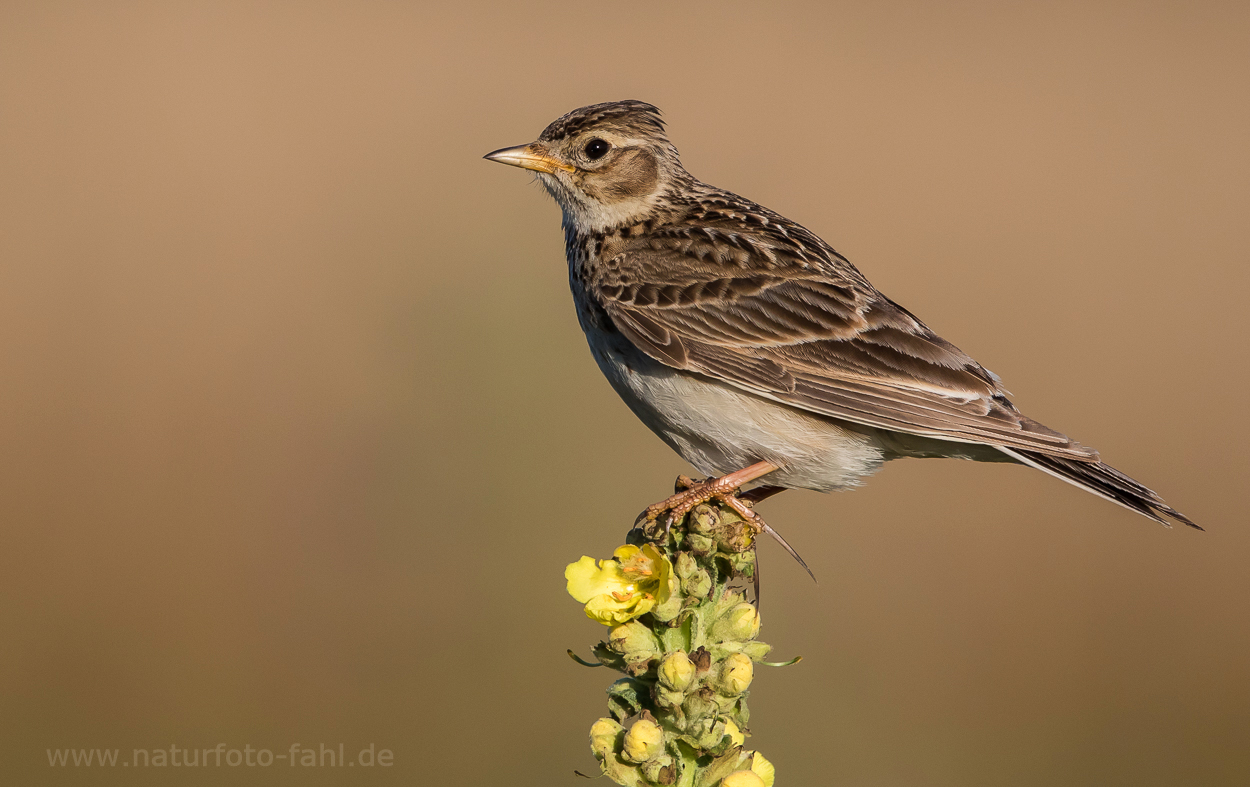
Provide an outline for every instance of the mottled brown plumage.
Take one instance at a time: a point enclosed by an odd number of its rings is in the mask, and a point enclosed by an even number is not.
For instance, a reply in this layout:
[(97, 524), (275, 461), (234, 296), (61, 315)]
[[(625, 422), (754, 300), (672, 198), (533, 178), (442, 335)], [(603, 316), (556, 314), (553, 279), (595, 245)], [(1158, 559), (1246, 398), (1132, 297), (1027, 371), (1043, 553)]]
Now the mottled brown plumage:
[(600, 367), (627, 403), (654, 431), (702, 471), (719, 476), (763, 461), (777, 468), (766, 472), (769, 484), (826, 490), (850, 487), (889, 459), (907, 456), (946, 456), (1031, 465), (1165, 524), (1167, 518), (1194, 525), (1147, 488), (1098, 460), (1098, 453), (1019, 413), (996, 376), (881, 293), (847, 260), (809, 230), (749, 200), (698, 181), (683, 168), (655, 107), (632, 100), (580, 108), (551, 123), (534, 144), (493, 152), (488, 158), (534, 170), (563, 209), (570, 279), (581, 322)]

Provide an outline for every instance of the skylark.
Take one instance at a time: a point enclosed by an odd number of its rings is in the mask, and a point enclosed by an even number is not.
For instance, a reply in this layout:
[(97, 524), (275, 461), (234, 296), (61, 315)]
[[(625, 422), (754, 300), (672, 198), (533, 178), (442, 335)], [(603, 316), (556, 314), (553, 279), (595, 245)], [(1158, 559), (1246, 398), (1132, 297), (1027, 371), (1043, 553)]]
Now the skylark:
[[(1097, 452), (1019, 413), (997, 377), (873, 287), (851, 263), (809, 230), (745, 198), (700, 182), (683, 168), (656, 107), (637, 100), (581, 107), (551, 123), (533, 143), (491, 152), (486, 159), (532, 170), (562, 209), (570, 281), (578, 317), (598, 366), (632, 411), (668, 445), (710, 478), (646, 509), (651, 521), (667, 512), (670, 524), (706, 499), (720, 499), (760, 527), (768, 528), (746, 502), (790, 487), (829, 491), (854, 487), (888, 460), (904, 457), (946, 457), (1026, 464), (1166, 525), (1169, 518), (1197, 527), (1148, 488), (1099, 460)], [(768, 484), (739, 497), (739, 488), (758, 479)]]

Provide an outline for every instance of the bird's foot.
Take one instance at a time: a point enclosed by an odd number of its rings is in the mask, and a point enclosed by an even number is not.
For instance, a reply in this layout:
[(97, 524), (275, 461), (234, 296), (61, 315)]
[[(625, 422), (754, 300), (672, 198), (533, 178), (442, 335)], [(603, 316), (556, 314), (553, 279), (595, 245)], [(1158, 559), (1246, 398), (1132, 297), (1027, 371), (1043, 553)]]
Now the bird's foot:
[[(751, 508), (753, 504), (785, 490), (779, 486), (762, 486), (740, 494), (741, 486), (779, 469), (779, 465), (764, 461), (727, 475), (699, 482), (684, 476), (679, 476), (675, 485), (675, 494), (645, 509), (636, 520), (635, 526), (641, 529), (648, 538), (659, 539), (667, 537), (672, 525), (680, 521), (697, 506), (712, 500), (717, 500), (737, 513), (754, 537), (763, 532), (768, 533), (816, 580), (810, 569), (796, 551)], [(656, 533), (654, 526), (665, 513), (663, 534)]]
[(663, 520), (665, 535), (669, 532), (673, 524), (679, 522), (698, 505), (715, 500), (731, 508), (751, 527), (755, 534), (766, 530), (767, 526), (759, 515), (752, 510), (749, 504), (738, 497), (742, 481), (738, 472), (718, 478), (696, 481), (685, 476), (678, 476), (675, 486), (675, 494), (648, 507), (637, 518), (635, 526), (645, 526), (658, 521), (667, 513)]

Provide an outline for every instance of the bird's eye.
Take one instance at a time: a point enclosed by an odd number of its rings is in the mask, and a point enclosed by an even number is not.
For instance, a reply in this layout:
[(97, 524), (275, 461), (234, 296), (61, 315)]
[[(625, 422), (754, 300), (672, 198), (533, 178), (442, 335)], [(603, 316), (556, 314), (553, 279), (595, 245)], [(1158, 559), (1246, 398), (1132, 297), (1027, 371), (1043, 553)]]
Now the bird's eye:
[(584, 150), (587, 157), (592, 160), (596, 160), (603, 157), (608, 151), (610, 147), (606, 141), (596, 138), (588, 142)]

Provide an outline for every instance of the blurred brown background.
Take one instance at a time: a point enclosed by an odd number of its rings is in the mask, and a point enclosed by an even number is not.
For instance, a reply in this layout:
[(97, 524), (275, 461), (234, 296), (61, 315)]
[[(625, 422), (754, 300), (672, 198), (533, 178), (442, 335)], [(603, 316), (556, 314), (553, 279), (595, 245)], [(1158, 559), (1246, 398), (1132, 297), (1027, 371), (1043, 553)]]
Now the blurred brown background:
[[(781, 785), (1238, 785), (1250, 783), (1250, 528), (1247, 524), (1250, 188), (1250, 14), (1245, 3), (546, 3), (62, 3), (43, 0), (0, 9), (0, 779), (5, 784), (583, 784), (572, 770), (594, 771), (585, 736), (612, 676), (568, 661), (603, 635), (563, 592), (562, 567), (583, 554), (609, 556), (637, 512), (689, 469), (632, 417), (598, 374), (576, 324), (567, 289), (557, 209), (523, 173), (480, 160), (486, 151), (531, 140), (553, 118), (584, 103), (635, 97), (661, 106), (690, 171), (787, 214), (829, 239), (881, 288), (1004, 378), (1024, 411), (1088, 443), (1209, 529), (1170, 531), (1025, 468), (917, 461), (894, 463), (854, 494), (790, 493), (762, 509), (819, 574), (815, 586), (772, 545), (765, 545), (764, 638), (802, 665), (760, 673), (753, 691), (753, 743), (777, 764)], [(292, 745), (391, 748), (391, 768), (50, 768), (47, 749), (213, 747), (287, 749)]]

